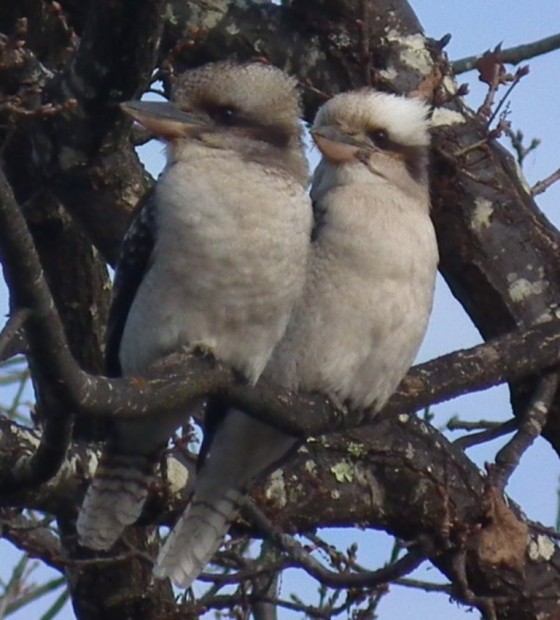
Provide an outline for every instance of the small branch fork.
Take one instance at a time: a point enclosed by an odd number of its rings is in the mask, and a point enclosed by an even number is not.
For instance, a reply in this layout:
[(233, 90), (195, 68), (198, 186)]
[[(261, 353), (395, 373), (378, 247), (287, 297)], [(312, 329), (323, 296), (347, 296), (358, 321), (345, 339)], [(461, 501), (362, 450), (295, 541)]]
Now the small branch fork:
[[(295, 394), (261, 381), (252, 389), (240, 383), (233, 371), (208, 358), (195, 353), (171, 356), (156, 365), (149, 377), (114, 379), (89, 375), (80, 369), (68, 349), (62, 325), (43, 275), (29, 231), (4, 174), (0, 170), (0, 254), (12, 295), (18, 323), (24, 323), (31, 353), (36, 363), (40, 364), (59, 401), (59, 408), (47, 419), (39, 450), (0, 479), (0, 490), (6, 493), (24, 489), (43, 481), (55, 471), (64, 457), (70, 438), (72, 415), (116, 416), (122, 419), (155, 415), (187, 407), (190, 402), (203, 395), (220, 395), (252, 416), (295, 436), (310, 436), (347, 428), (350, 416), (323, 396), (311, 394)], [(487, 388), (503, 381), (518, 379), (558, 364), (560, 344), (560, 321), (553, 320), (525, 330), (512, 333), (474, 348), (453, 353), (416, 367), (411, 371), (384, 410), (395, 413), (417, 409), (466, 393)], [(365, 424), (372, 419), (373, 412), (364, 411), (359, 420)], [(528, 357), (527, 350), (534, 352)]]
[[(488, 85), (488, 91), (482, 106), (477, 110), (477, 115), (483, 119), (487, 119), (486, 126), (488, 129), (509, 97), (512, 91), (522, 78), (526, 76), (529, 72), (529, 66), (523, 66), (518, 68), (514, 75), (507, 73), (503, 61), (503, 54), (499, 44), (493, 51), (488, 51), (479, 58), (476, 63), (476, 67), (479, 72), (479, 80)], [(494, 100), (500, 85), (510, 84), (508, 88), (500, 101), (493, 111)]]
[(482, 431), (465, 435), (457, 439), (452, 443), (457, 446), (458, 446), (464, 450), (473, 446), (488, 442), (513, 432), (517, 430), (518, 426), (518, 422), (516, 418), (513, 418), (501, 424), (497, 423)]

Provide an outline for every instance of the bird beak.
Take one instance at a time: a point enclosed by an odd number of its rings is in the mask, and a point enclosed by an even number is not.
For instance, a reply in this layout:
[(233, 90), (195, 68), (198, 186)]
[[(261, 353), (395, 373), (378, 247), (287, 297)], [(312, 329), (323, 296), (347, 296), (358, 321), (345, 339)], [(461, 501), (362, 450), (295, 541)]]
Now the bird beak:
[(170, 140), (191, 135), (207, 125), (206, 120), (193, 113), (185, 112), (172, 103), (165, 101), (138, 101), (134, 100), (121, 103), (119, 107), (156, 136), (165, 140)]
[(345, 163), (351, 161), (356, 160), (359, 151), (363, 150), (366, 145), (345, 133), (337, 126), (327, 125), (311, 130), (310, 132), (314, 141), (321, 152), (327, 159), (335, 163)]

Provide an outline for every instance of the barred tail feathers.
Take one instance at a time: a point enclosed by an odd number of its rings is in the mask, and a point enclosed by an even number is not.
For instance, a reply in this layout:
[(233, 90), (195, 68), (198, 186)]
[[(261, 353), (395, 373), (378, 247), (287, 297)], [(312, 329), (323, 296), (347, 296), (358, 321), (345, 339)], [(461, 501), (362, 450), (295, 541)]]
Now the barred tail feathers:
[(80, 545), (96, 550), (109, 550), (121, 535), (126, 527), (136, 522), (142, 511), (154, 473), (154, 457), (140, 454), (118, 453), (108, 445), (102, 455), (94, 478), (86, 494), (77, 522), (77, 532)]
[(244, 495), (242, 491), (229, 488), (220, 499), (210, 500), (196, 499), (192, 501), (177, 523), (160, 551), (154, 570), (154, 574), (158, 579), (169, 578), (176, 584), (187, 589), (199, 575), (210, 561), (222, 543), (232, 521), (239, 511), (239, 504)]
[(255, 420), (236, 410), (230, 410), (217, 430), (206, 460), (198, 476), (192, 501), (177, 523), (160, 551), (153, 574), (158, 578), (168, 578), (181, 587), (189, 587), (203, 570), (218, 549), (237, 514), (242, 500), (251, 482), (260, 475), (268, 472), (297, 444), (297, 440)]

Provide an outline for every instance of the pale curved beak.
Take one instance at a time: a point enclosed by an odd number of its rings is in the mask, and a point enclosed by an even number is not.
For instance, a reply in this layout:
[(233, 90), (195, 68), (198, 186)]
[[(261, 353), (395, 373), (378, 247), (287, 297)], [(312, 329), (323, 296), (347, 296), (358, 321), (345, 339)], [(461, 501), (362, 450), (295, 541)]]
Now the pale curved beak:
[(120, 108), (148, 130), (158, 137), (167, 140), (188, 136), (208, 126), (207, 120), (193, 113), (183, 111), (174, 104), (167, 101), (141, 101), (133, 100), (120, 103)]
[(356, 159), (358, 152), (369, 146), (341, 131), (339, 127), (331, 125), (326, 125), (310, 131), (312, 138), (323, 155), (329, 160), (336, 163), (342, 163), (351, 161)]

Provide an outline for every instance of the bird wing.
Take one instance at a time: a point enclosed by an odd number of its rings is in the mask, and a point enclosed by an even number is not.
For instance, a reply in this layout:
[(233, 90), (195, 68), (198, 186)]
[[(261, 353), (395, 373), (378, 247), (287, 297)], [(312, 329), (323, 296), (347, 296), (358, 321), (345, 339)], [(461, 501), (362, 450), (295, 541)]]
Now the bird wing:
[(320, 234), (321, 230), (325, 223), (327, 212), (326, 208), (320, 204), (318, 200), (313, 200), (312, 203), (313, 219), (311, 233), (311, 238), (310, 236), (312, 242), (316, 241)]
[(155, 210), (154, 189), (150, 189), (143, 197), (136, 208), (129, 228), (124, 238), (117, 264), (113, 288), (113, 297), (108, 319), (106, 349), (106, 368), (108, 376), (115, 377), (121, 376), (122, 372), (119, 357), (119, 351), (123, 332), (131, 306), (141, 283), (151, 264), (154, 245), (155, 231)]
[[(147, 453), (143, 450), (133, 450), (129, 445), (124, 450), (120, 436), (132, 432), (135, 426), (131, 422), (117, 433), (118, 422), (114, 422), (111, 436), (102, 453), (95, 477), (88, 490), (79, 514), (77, 528), (80, 544), (95, 549), (109, 549), (121, 534), (126, 526), (135, 522), (139, 517), (147, 497), (158, 452), (155, 448)], [(153, 189), (142, 198), (134, 212), (130, 226), (124, 238), (116, 270), (107, 330), (106, 367), (108, 375), (117, 377), (122, 375), (119, 353), (123, 332), (131, 306), (143, 279), (150, 267), (154, 246), (155, 210)]]

